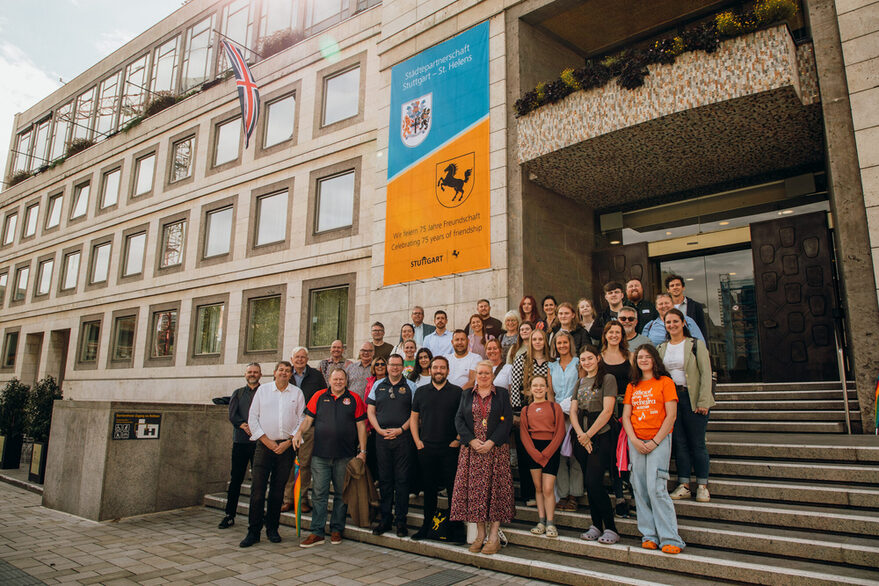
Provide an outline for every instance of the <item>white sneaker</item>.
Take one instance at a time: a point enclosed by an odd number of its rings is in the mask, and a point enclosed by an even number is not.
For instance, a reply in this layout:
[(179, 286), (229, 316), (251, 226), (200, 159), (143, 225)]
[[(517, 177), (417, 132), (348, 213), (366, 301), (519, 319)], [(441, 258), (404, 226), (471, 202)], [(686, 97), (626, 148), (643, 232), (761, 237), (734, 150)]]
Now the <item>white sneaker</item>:
[(697, 487), (696, 502), (710, 502), (710, 495), (706, 485), (700, 485)]
[(670, 494), (671, 499), (675, 500), (679, 500), (691, 498), (692, 494), (688, 486), (684, 484), (679, 484), (677, 488)]

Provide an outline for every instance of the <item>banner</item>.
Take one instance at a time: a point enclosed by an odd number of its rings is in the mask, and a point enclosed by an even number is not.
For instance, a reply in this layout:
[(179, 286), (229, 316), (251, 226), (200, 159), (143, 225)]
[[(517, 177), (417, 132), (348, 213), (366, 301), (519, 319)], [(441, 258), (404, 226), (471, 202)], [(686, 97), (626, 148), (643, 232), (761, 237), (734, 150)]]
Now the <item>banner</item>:
[(384, 271), (384, 286), (490, 267), (489, 102), (489, 26), (486, 21), (395, 66), (392, 74)]

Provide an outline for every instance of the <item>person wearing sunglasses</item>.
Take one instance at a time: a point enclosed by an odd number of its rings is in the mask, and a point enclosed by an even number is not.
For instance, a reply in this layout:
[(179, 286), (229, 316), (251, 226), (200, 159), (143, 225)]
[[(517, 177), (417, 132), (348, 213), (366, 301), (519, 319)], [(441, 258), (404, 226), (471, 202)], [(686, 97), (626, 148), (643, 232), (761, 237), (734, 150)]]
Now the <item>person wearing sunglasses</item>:
[(617, 319), (622, 325), (624, 329), (627, 344), (629, 348), (637, 348), (644, 344), (654, 345), (652, 341), (647, 337), (637, 332), (638, 314), (635, 308), (628, 306), (623, 306), (618, 313)]

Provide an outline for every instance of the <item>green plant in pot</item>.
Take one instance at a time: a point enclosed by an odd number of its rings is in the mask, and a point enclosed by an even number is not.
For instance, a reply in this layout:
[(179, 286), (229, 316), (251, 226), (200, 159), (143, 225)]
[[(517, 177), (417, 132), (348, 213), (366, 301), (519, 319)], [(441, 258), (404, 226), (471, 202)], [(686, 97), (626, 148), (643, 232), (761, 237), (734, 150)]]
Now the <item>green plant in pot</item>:
[(27, 423), (26, 428), (27, 433), (34, 441), (29, 476), (30, 480), (40, 483), (44, 482), (47, 452), (54, 401), (62, 399), (62, 392), (54, 377), (50, 375), (37, 382), (29, 394), (25, 410)]
[(28, 398), (29, 386), (22, 384), (17, 378), (13, 378), (0, 391), (0, 444), (0, 469), (17, 469), (20, 465), (23, 436), (25, 429), (25, 409)]

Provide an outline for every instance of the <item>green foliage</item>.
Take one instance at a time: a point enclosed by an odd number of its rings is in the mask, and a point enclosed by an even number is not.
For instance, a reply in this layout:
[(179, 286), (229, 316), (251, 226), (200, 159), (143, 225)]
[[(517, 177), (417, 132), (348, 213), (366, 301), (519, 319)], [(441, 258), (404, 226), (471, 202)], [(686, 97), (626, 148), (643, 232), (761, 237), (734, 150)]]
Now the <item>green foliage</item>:
[(28, 399), (29, 386), (22, 384), (17, 378), (13, 378), (0, 391), (0, 434), (9, 437), (13, 437), (24, 433), (25, 423), (25, 409)]
[(283, 29), (260, 39), (258, 45), (259, 47), (258, 52), (263, 59), (275, 54), (303, 40), (304, 36), (301, 32), (296, 32), (291, 29)]
[(96, 141), (89, 139), (81, 138), (77, 138), (70, 142), (67, 148), (64, 156), (66, 158), (78, 153), (94, 145)]
[(143, 121), (144, 117), (142, 116), (136, 116), (130, 120), (126, 123), (120, 128), (120, 132), (126, 133), (139, 125)]
[(560, 77), (561, 79), (566, 85), (574, 90), (580, 90), (581, 86), (578, 80), (574, 75), (574, 68), (568, 68), (563, 70)]
[(8, 186), (11, 187), (31, 177), (32, 176), (31, 172), (24, 170), (19, 170), (12, 174), (8, 182)]
[(142, 115), (142, 119), (149, 117), (177, 103), (177, 99), (171, 92), (164, 91), (154, 93), (145, 107)]
[(47, 376), (37, 382), (29, 394), (25, 410), (27, 435), (37, 441), (48, 441), (54, 401), (62, 398), (62, 392), (55, 379), (51, 376)]
[(765, 26), (792, 18), (798, 11), (798, 4), (792, 0), (757, 0), (754, 5), (753, 14), (757, 26)]

